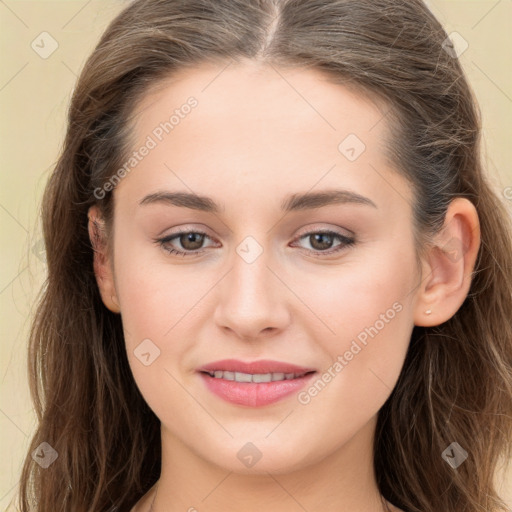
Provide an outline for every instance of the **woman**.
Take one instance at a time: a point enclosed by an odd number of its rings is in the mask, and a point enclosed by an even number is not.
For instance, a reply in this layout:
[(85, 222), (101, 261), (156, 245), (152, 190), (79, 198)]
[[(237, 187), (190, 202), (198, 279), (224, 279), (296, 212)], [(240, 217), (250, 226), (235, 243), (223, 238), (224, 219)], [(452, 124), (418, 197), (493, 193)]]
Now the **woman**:
[(49, 279), (35, 318), (30, 341), (31, 386), (40, 422), (22, 472), (20, 510), (57, 511), (340, 511), (466, 512), (507, 510), (491, 482), (499, 461), (510, 458), (512, 423), (511, 227), (504, 207), (484, 178), (479, 153), (480, 124), (474, 99), (444, 30), (420, 0), (239, 0), (135, 0), (112, 22), (83, 69), (72, 99), (64, 149), (43, 197), (43, 217)]

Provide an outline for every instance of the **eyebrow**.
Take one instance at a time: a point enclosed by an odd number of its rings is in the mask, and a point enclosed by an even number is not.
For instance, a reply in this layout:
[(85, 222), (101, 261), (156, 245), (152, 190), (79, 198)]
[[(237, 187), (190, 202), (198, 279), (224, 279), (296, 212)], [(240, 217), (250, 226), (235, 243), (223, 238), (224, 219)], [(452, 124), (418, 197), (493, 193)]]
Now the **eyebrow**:
[[(326, 191), (298, 193), (292, 194), (285, 198), (281, 205), (281, 209), (285, 212), (316, 209), (327, 206), (337, 204), (351, 204), (366, 205), (378, 209), (376, 205), (371, 199), (349, 190), (324, 190)], [(224, 210), (210, 197), (184, 192), (173, 192), (161, 191), (145, 196), (139, 203), (140, 205), (159, 204), (166, 204), (217, 214)]]

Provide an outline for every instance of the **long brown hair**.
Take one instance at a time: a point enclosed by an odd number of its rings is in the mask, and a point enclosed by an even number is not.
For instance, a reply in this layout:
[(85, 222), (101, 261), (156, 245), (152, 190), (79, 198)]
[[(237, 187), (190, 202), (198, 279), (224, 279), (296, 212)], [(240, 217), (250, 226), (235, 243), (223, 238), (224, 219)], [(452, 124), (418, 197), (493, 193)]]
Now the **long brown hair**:
[[(333, 80), (384, 100), (391, 111), (385, 122), (394, 128), (390, 152), (398, 172), (408, 179), (415, 191), (414, 222), (420, 236), (418, 250), (441, 228), (449, 202), (458, 195), (473, 201), (479, 216), (482, 241), (468, 297), (452, 319), (434, 328), (414, 327), (407, 356), (396, 387), (379, 412), (373, 459), (380, 491), (386, 499), (407, 512), (474, 512), (507, 510), (492, 481), (500, 461), (510, 459), (512, 432), (512, 229), (507, 211), (484, 177), (480, 153), (480, 119), (476, 104), (457, 58), (443, 44), (448, 35), (421, 0), (137, 0), (130, 3), (111, 23), (83, 68), (72, 98), (64, 147), (43, 196), (42, 214), (48, 274), (31, 330), (29, 348), (30, 387), (39, 423), (23, 467), (19, 496), (21, 510), (89, 512), (129, 510), (160, 476), (160, 422), (139, 393), (127, 360), (120, 316), (109, 311), (101, 301), (93, 269), (93, 253), (87, 227), (87, 210), (98, 203), (108, 223), (112, 220), (112, 192), (99, 199), (93, 191), (107, 182), (130, 154), (130, 120), (137, 101), (154, 85), (178, 70), (205, 62), (225, 63), (250, 59), (278, 66), (306, 67), (324, 72)], [(45, 441), (59, 454), (47, 469), (37, 465), (30, 454)], [(468, 459), (454, 470), (441, 455), (455, 441), (468, 451)]]

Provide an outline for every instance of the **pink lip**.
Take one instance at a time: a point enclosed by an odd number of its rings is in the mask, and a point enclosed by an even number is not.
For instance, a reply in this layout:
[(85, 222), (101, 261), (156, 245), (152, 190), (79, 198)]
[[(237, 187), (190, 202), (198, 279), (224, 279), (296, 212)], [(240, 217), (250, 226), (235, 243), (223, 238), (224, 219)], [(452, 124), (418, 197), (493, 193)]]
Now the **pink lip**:
[(313, 368), (302, 367), (292, 364), (269, 360), (261, 360), (248, 363), (233, 359), (226, 359), (213, 362), (198, 368), (198, 371), (206, 371), (210, 372), (218, 370), (256, 374), (277, 373), (305, 373), (313, 371), (317, 371)]
[[(314, 369), (276, 361), (263, 360), (246, 363), (236, 360), (222, 360), (201, 367), (198, 371), (205, 384), (210, 391), (221, 398), (231, 403), (252, 407), (258, 407), (271, 404), (299, 391), (314, 375)], [(260, 383), (237, 382), (210, 376), (207, 372), (213, 372), (217, 370), (255, 374), (276, 373), (284, 373), (307, 374), (293, 379)]]

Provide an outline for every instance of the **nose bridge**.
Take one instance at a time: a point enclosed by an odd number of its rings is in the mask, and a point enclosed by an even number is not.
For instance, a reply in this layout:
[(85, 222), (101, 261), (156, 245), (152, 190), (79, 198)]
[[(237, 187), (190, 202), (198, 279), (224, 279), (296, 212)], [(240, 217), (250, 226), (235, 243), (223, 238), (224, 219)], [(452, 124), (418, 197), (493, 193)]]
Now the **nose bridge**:
[(255, 308), (261, 308), (275, 301), (277, 297), (273, 297), (273, 291), (274, 285), (271, 281), (275, 279), (268, 267), (270, 263), (270, 253), (268, 249), (264, 249), (263, 245), (252, 236), (247, 236), (235, 249), (236, 254), (233, 258), (233, 263), (232, 278), (233, 282), (229, 293), (239, 306), (246, 304)]
[(269, 328), (282, 328), (288, 317), (286, 310), (283, 284), (276, 277), (271, 269), (272, 265), (270, 252), (264, 249), (263, 245), (251, 236), (247, 236), (235, 249), (236, 254), (233, 255), (231, 270), (223, 281), (215, 314), (215, 319), (219, 326), (228, 327), (243, 337), (255, 337), (262, 331)]

